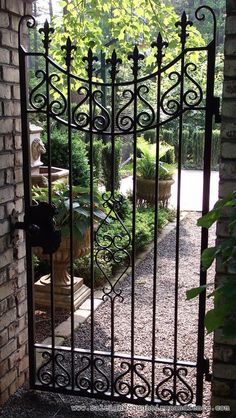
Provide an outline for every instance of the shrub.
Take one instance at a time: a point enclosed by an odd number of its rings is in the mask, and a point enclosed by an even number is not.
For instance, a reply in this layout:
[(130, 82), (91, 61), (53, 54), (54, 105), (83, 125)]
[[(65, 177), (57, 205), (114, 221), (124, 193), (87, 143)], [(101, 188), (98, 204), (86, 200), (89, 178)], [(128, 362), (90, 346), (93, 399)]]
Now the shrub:
[(193, 159), (193, 163), (194, 167), (198, 168), (202, 168), (203, 166), (203, 156), (204, 152), (203, 148), (204, 144), (204, 131), (200, 129), (196, 129), (193, 134), (192, 137), (192, 147)]
[(218, 129), (214, 129), (212, 135), (212, 168), (214, 169), (218, 168), (219, 163), (220, 149), (220, 130)]
[[(112, 187), (113, 164), (112, 157), (112, 149), (111, 140), (110, 142), (104, 145), (102, 149), (102, 163), (103, 177), (106, 190), (107, 191), (111, 191)], [(120, 180), (119, 165), (120, 167), (121, 157), (121, 152), (122, 144), (120, 140), (116, 140), (115, 143), (115, 151), (114, 172), (114, 189), (117, 190), (119, 189)]]
[(144, 139), (153, 144), (154, 143), (156, 142), (156, 131), (154, 130), (149, 130), (145, 132), (144, 135)]
[[(99, 139), (93, 141), (93, 150), (92, 148), (93, 154), (93, 169), (94, 177), (98, 180), (100, 179), (101, 173), (101, 164), (102, 152), (103, 144), (101, 139)], [(87, 143), (86, 146), (89, 162), (90, 164), (90, 143)]]
[[(86, 147), (84, 143), (77, 132), (72, 134), (72, 169), (73, 185), (88, 186), (89, 178), (89, 167), (87, 155)], [(69, 167), (68, 135), (66, 130), (62, 129), (54, 128), (51, 133), (51, 161), (52, 165), (58, 167), (68, 169)], [(42, 138), (46, 148), (47, 153), (42, 156), (43, 163), (48, 165), (48, 146), (47, 137), (45, 133)]]

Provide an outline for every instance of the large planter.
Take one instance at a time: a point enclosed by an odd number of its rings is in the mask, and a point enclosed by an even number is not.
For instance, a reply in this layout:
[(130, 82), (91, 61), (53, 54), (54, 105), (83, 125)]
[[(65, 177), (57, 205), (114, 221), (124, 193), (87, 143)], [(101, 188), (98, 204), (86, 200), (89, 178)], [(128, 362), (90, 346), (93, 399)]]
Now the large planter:
[[(62, 238), (61, 243), (59, 248), (53, 255), (52, 261), (53, 265), (54, 286), (70, 286), (71, 282), (71, 275), (67, 272), (67, 268), (70, 263), (70, 238)], [(78, 241), (79, 240), (74, 240), (73, 247), (73, 259), (79, 258), (87, 254), (90, 250), (90, 229), (88, 228), (82, 240)], [(42, 249), (37, 246), (34, 250), (34, 254), (41, 258), (49, 260), (49, 256), (43, 254)], [(47, 275), (48, 279), (50, 278), (50, 275)]]
[[(150, 203), (155, 204), (155, 180), (150, 179), (146, 179), (139, 177), (137, 177), (137, 198), (141, 200), (145, 200)], [(159, 183), (159, 187), (158, 200), (161, 204), (163, 207), (167, 207), (169, 198), (170, 198), (171, 194), (171, 187), (174, 182), (173, 178), (170, 180), (159, 180), (158, 185)]]
[[(60, 246), (56, 252), (52, 256), (54, 297), (55, 307), (69, 308), (71, 295), (71, 276), (68, 272), (67, 269), (70, 262), (70, 238), (62, 238)], [(51, 274), (47, 274), (39, 279), (35, 284), (35, 299), (37, 305), (50, 306), (51, 300)], [(74, 309), (77, 309), (90, 294), (90, 290), (83, 283), (83, 279), (79, 277), (74, 277), (73, 285), (74, 293)], [(90, 230), (88, 227), (83, 239), (79, 241), (74, 240), (73, 251), (73, 259), (79, 258), (87, 254), (90, 250)], [(33, 253), (42, 259), (49, 259), (49, 255), (44, 255), (41, 248), (35, 247)]]

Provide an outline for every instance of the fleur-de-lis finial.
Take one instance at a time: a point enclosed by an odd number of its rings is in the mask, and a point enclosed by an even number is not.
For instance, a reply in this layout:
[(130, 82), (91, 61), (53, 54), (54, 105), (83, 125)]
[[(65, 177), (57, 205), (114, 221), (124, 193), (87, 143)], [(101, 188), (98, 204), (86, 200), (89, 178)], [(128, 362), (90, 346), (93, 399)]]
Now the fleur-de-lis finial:
[(129, 60), (133, 60), (133, 66), (131, 67), (133, 72), (134, 77), (137, 77), (138, 73), (139, 69), (140, 71), (141, 66), (139, 66), (139, 60), (143, 60), (144, 58), (144, 54), (139, 53), (138, 47), (136, 44), (132, 53), (128, 54), (128, 58)]
[(163, 41), (163, 39), (161, 34), (159, 31), (156, 41), (152, 42), (151, 47), (153, 48), (157, 48), (157, 52), (155, 55), (157, 62), (158, 67), (160, 67), (162, 63), (162, 59), (165, 55), (163, 51), (163, 49), (168, 47), (168, 42)]
[(122, 63), (122, 61), (119, 57), (118, 59), (117, 56), (115, 49), (114, 49), (112, 53), (112, 56), (106, 60), (106, 63), (111, 65), (111, 70), (110, 68), (109, 72), (113, 81), (115, 80), (116, 75), (119, 71), (117, 67), (118, 67), (118, 65)]
[(181, 40), (182, 46), (184, 47), (186, 40), (189, 35), (186, 30), (189, 25), (190, 28), (193, 24), (192, 21), (187, 20), (187, 16), (185, 12), (185, 11), (182, 13), (181, 20), (175, 23), (176, 28), (177, 27), (179, 26), (181, 27), (181, 31), (179, 34), (179, 36)]
[(44, 24), (44, 25), (44, 26), (39, 29), (39, 33), (43, 33), (44, 35), (44, 40), (43, 38), (42, 42), (47, 53), (49, 47), (50, 41), (51, 43), (50, 33), (53, 34), (54, 32), (54, 28), (50, 27), (47, 18)]
[(62, 52), (64, 50), (66, 51), (65, 60), (66, 64), (69, 69), (71, 62), (72, 58), (73, 59), (72, 55), (72, 51), (76, 51), (77, 49), (77, 47), (73, 45), (72, 45), (70, 37), (68, 37), (65, 46), (64, 44), (61, 48)]
[(90, 48), (89, 48), (87, 57), (83, 57), (83, 62), (87, 62), (88, 64), (87, 68), (87, 72), (89, 77), (92, 77), (92, 74), (94, 70), (93, 63), (98, 61), (98, 57), (93, 55), (92, 49)]

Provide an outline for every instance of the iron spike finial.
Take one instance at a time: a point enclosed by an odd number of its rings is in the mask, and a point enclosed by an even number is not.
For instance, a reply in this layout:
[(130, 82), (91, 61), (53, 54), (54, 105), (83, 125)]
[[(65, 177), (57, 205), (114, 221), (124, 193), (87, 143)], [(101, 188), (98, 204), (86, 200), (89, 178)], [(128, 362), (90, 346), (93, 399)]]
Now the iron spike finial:
[(114, 82), (117, 73), (119, 72), (118, 67), (119, 64), (122, 64), (122, 60), (119, 58), (117, 58), (117, 54), (115, 48), (112, 53), (112, 54), (111, 58), (106, 59), (106, 63), (111, 65), (111, 69), (109, 71), (111, 77)]
[(73, 46), (70, 38), (68, 35), (66, 42), (66, 44), (61, 47), (62, 52), (64, 50), (66, 51), (65, 60), (67, 67), (70, 67), (71, 61), (73, 59), (72, 54), (72, 52), (77, 50), (77, 48), (74, 44)]
[(152, 41), (151, 47), (153, 48), (157, 48), (157, 52), (155, 55), (157, 62), (158, 67), (160, 67), (162, 63), (162, 60), (165, 55), (165, 54), (163, 51), (163, 49), (168, 47), (168, 42), (164, 41), (163, 40), (161, 33), (159, 32), (157, 36), (157, 40), (153, 42)]
[(93, 55), (93, 52), (91, 47), (89, 47), (87, 56), (82, 59), (83, 62), (87, 62), (88, 64), (87, 68), (87, 72), (89, 77), (92, 77), (92, 75), (95, 69), (94, 70), (93, 64), (98, 61), (98, 57)]
[(51, 41), (50, 34), (53, 34), (54, 32), (54, 28), (50, 27), (49, 24), (48, 20), (46, 19), (43, 28), (42, 26), (39, 30), (40, 35), (42, 32), (44, 35), (44, 40), (43, 38), (42, 42), (47, 53), (49, 46), (49, 45)]
[(178, 27), (180, 26), (181, 27), (181, 31), (179, 34), (179, 36), (181, 40), (182, 46), (184, 47), (186, 40), (189, 35), (188, 31), (187, 33), (187, 29), (188, 25), (190, 28), (193, 24), (192, 21), (188, 20), (187, 17), (185, 10), (182, 14), (181, 19), (181, 20), (175, 23), (175, 26)]
[(133, 52), (127, 55), (129, 60), (133, 60), (133, 66), (131, 68), (133, 72), (134, 77), (137, 77), (138, 73), (139, 69), (140, 71), (141, 66), (139, 66), (139, 60), (143, 60), (144, 58), (144, 54), (140, 53), (138, 48), (137, 43), (134, 47)]

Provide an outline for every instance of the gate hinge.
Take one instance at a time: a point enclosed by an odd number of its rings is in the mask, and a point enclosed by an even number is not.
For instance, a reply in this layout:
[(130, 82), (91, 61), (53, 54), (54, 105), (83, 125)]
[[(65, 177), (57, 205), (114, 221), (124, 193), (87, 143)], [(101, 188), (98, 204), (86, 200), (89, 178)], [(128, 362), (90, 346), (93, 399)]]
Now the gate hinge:
[(205, 379), (207, 382), (211, 382), (212, 376), (212, 375), (209, 371), (210, 366), (209, 359), (207, 358), (205, 358), (203, 364), (204, 369), (203, 373), (205, 374)]
[(215, 117), (215, 123), (221, 123), (220, 105), (220, 98), (218, 97), (213, 97), (213, 114)]

